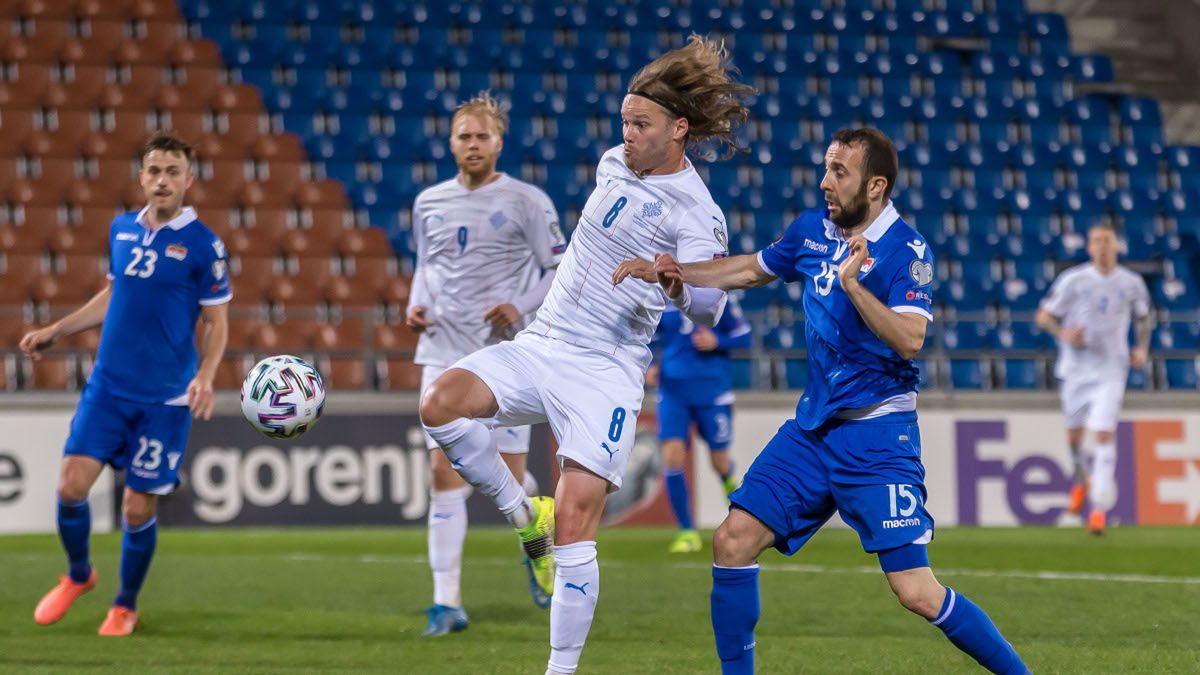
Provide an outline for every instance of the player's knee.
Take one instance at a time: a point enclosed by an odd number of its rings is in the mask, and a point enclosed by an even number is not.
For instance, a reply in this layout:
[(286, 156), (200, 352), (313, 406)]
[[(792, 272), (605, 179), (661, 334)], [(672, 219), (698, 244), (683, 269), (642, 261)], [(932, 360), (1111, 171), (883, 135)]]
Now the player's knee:
[(683, 442), (677, 439), (671, 439), (662, 442), (662, 456), (664, 468), (678, 470), (683, 469), (686, 461), (686, 449)]
[(433, 486), (435, 490), (450, 490), (460, 488), (466, 485), (465, 481), (461, 477), (454, 469), (440, 449), (432, 451), (435, 458), (432, 465)]
[(909, 611), (927, 618), (936, 618), (941, 608), (944, 599), (945, 589), (937, 582), (928, 583), (923, 580), (905, 580), (900, 582), (892, 581), (891, 587), (901, 605)]
[(154, 516), (156, 501), (152, 495), (127, 491), (122, 501), (122, 516), (128, 527), (137, 527), (147, 522)]
[(70, 501), (78, 501), (87, 499), (91, 485), (84, 473), (69, 464), (65, 464), (60, 473), (58, 492), (62, 499)]
[(739, 526), (738, 522), (727, 517), (714, 533), (713, 541), (714, 561), (717, 565), (728, 567), (739, 567), (752, 565), (765, 546), (760, 545), (759, 539), (751, 529), (747, 527)]
[(437, 427), (445, 425), (462, 415), (455, 414), (453, 398), (445, 387), (435, 382), (426, 391), (422, 397), (419, 408), (419, 412), (422, 423), (427, 427)]

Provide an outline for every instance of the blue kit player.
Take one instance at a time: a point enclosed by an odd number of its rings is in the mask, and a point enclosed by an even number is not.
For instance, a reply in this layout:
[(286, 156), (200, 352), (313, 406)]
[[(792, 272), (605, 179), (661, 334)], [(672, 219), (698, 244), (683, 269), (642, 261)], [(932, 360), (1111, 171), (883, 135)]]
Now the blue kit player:
[[(225, 248), (219, 238), (199, 221), (194, 210), (181, 204), (194, 179), (194, 152), (188, 143), (163, 133), (153, 137), (142, 151), (139, 179), (147, 201), (145, 209), (117, 216), (109, 227), (110, 283), (84, 306), (55, 323), (24, 335), (19, 347), (33, 359), (60, 338), (103, 324), (96, 361), (71, 423), (58, 486), (58, 531), (68, 559), (68, 574), (36, 605), (34, 621), (45, 626), (59, 621), (77, 598), (94, 587), (98, 579), (89, 559), (90, 514), (87, 496), (105, 464), (127, 471), (122, 506), (124, 533), (120, 566), (120, 591), (99, 630), (99, 635), (128, 636), (137, 625), (136, 599), (148, 572), (156, 543), (156, 500), (175, 489), (192, 416), (209, 420), (213, 409), (213, 380), (228, 338), (227, 303), (232, 299)], [(202, 322), (200, 363), (197, 367), (196, 321)]]
[(810, 384), (797, 405), (795, 418), (785, 422), (747, 471), (741, 487), (731, 496), (732, 509), (713, 537), (714, 559), (711, 613), (718, 655), (725, 675), (754, 672), (755, 628), (760, 612), (757, 557), (771, 545), (787, 555), (795, 554), (836, 511), (858, 533), (865, 551), (876, 554), (889, 585), (905, 608), (928, 619), (956, 646), (993, 673), (1022, 674), (1029, 670), (986, 614), (962, 594), (941, 585), (932, 572), (926, 550), (935, 526), (924, 506), (926, 499), (916, 408), (918, 372), (913, 362), (922, 345), (932, 312), (933, 257), (924, 238), (900, 218), (889, 199), (897, 172), (896, 150), (888, 137), (872, 128), (837, 131), (827, 151), (822, 184), (828, 208), (806, 211), (790, 225), (780, 239), (757, 254), (681, 265), (668, 255), (660, 255), (652, 266), (646, 261), (629, 261), (614, 277), (657, 278), (670, 295), (682, 285), (728, 289), (761, 286), (777, 278), (802, 283)]
[(731, 297), (718, 323), (711, 329), (694, 323), (672, 305), (662, 315), (657, 334), (660, 352), (658, 365), (658, 420), (664, 479), (672, 511), (681, 529), (668, 550), (673, 553), (698, 552), (702, 546), (700, 534), (694, 527), (689, 492), (684, 470), (691, 424), (695, 426), (709, 448), (711, 466), (721, 479), (727, 495), (737, 487), (728, 450), (732, 436), (732, 407), (734, 400), (729, 351), (750, 347), (750, 328), (737, 304)]

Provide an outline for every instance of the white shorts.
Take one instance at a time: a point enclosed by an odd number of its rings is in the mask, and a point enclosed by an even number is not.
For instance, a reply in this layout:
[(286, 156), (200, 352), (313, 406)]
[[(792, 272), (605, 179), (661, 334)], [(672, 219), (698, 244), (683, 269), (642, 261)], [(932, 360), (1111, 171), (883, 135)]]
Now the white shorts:
[[(499, 452), (506, 454), (528, 454), (531, 432), (529, 425), (493, 429), (493, 434)], [(426, 365), (422, 367), (422, 376), (420, 390), (422, 397), (426, 389), (449, 367)], [(428, 433), (423, 431), (427, 449), (438, 448), (437, 444)]]
[(499, 411), (493, 419), (483, 421), (492, 426), (529, 424), (547, 421), (559, 443), (558, 458), (560, 463), (568, 458), (609, 481), (615, 489), (620, 487), (636, 434), (636, 424), (644, 393), (644, 371), (633, 352), (641, 347), (623, 347), (615, 354), (577, 346), (555, 339), (522, 332), (514, 340), (486, 347), (460, 360), (453, 366), (474, 372), (489, 386), (499, 405)]
[(1060, 393), (1063, 412), (1066, 418), (1068, 428), (1084, 428), (1094, 431), (1115, 431), (1117, 425), (1125, 387), (1125, 380), (1104, 379), (1106, 380), (1083, 381), (1060, 380)]

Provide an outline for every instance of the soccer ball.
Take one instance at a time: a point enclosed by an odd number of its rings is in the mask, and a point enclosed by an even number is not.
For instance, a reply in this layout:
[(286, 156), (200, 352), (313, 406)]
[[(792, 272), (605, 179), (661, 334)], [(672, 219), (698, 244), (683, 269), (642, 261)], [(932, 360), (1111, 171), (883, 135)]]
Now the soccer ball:
[(325, 387), (319, 374), (314, 367), (301, 359), (288, 355), (277, 355), (260, 360), (246, 375), (241, 390), (241, 405), (244, 416), (258, 431), (271, 438), (291, 438), (301, 435), (314, 425), (322, 413), (325, 401)]

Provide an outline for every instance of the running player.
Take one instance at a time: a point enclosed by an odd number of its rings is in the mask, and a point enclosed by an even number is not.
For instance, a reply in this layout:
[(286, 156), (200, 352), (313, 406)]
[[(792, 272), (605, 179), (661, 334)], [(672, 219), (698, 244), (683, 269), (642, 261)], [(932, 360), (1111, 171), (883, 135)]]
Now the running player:
[[(528, 323), (546, 295), (566, 245), (553, 204), (542, 190), (495, 170), (507, 124), (507, 114), (491, 96), (485, 93), (460, 105), (452, 118), (450, 148), (459, 168), (458, 176), (420, 192), (414, 205), (413, 228), (418, 258), (407, 313), (407, 324), (421, 335), (414, 360), (422, 366), (422, 392), (453, 363), (489, 344), (509, 339)], [(464, 630), (468, 625), (460, 590), (462, 552), (467, 529), (467, 499), (472, 489), (462, 480), (433, 440), (426, 434), (433, 474), (428, 523), (428, 555), (433, 576), (434, 598), (424, 635), (433, 636)], [(528, 425), (494, 429), (493, 434), (498, 451), (514, 475), (522, 480), (530, 496), (537, 494), (537, 484), (525, 468), (531, 429)], [(526, 559), (535, 603), (548, 608), (551, 599), (533, 579), (531, 563)]]
[[(743, 99), (753, 90), (732, 80), (724, 46), (693, 35), (687, 46), (661, 56), (634, 75), (622, 104), (623, 145), (605, 152), (597, 168), (597, 181), (547, 297), (534, 322), (513, 341), (490, 346), (458, 362), (426, 391), (421, 404), (421, 420), (466, 480), (490, 498), (515, 527), (546, 588), (553, 590), (548, 673), (574, 673), (593, 617), (600, 588), (596, 536), (607, 493), (620, 488), (643, 396), (643, 377), (652, 356), (647, 346), (668, 299), (657, 285), (638, 281), (614, 287), (610, 277), (624, 257), (666, 249), (686, 261), (709, 260), (727, 255), (725, 219), (685, 152), (689, 149), (703, 151), (711, 140), (735, 151), (735, 130), (749, 115)], [(528, 497), (497, 454), (489, 426), (523, 424), (547, 420), (559, 443), (558, 457), (562, 470), (554, 499)], [(718, 321), (726, 301), (722, 291), (679, 287), (669, 299), (695, 323), (711, 326)]]
[(660, 255), (653, 265), (644, 260), (626, 260), (613, 277), (658, 278), (669, 294), (684, 283), (730, 290), (764, 285), (778, 278), (802, 282), (809, 378), (793, 419), (785, 422), (749, 468), (742, 485), (731, 497), (732, 510), (715, 533), (711, 613), (718, 654), (724, 675), (741, 675), (754, 672), (755, 628), (759, 617), (758, 556), (770, 546), (790, 556), (799, 550), (836, 511), (858, 534), (865, 550), (876, 554), (887, 581), (902, 605), (940, 628), (953, 644), (993, 672), (1020, 675), (1029, 671), (981, 608), (935, 579), (926, 550), (935, 525), (928, 512), (916, 411), (917, 369), (914, 363), (932, 316), (933, 257), (923, 236), (902, 220), (889, 199), (898, 169), (896, 149), (888, 137), (875, 129), (844, 129), (835, 134), (825, 156), (824, 192), (828, 208), (808, 210), (791, 223), (781, 238), (757, 254), (682, 265), (669, 254)]
[[(116, 217), (109, 228), (109, 284), (79, 309), (55, 323), (24, 335), (19, 347), (34, 360), (56, 340), (103, 324), (96, 361), (71, 423), (58, 485), (58, 531), (68, 559), (68, 574), (36, 605), (34, 621), (45, 626), (59, 621), (78, 597), (95, 587), (97, 576), (89, 557), (91, 515), (86, 497), (105, 464), (127, 471), (122, 503), (123, 531), (119, 592), (98, 632), (107, 636), (128, 636), (138, 624), (137, 597), (148, 571), (157, 541), (156, 514), (157, 497), (173, 492), (187, 443), (191, 417), (210, 419), (213, 409), (213, 379), (225, 349), (228, 331), (227, 304), (232, 299), (225, 248), (219, 238), (199, 221), (194, 208), (182, 206), (186, 191), (193, 184), (195, 159), (192, 147), (176, 137), (159, 133), (142, 150), (139, 178), (148, 206)], [(202, 322), (201, 357), (197, 367), (196, 324)]]
[[(1062, 408), (1067, 421), (1067, 434), (1075, 470), (1075, 480), (1070, 497), (1069, 512), (1081, 513), (1090, 488), (1091, 510), (1087, 520), (1090, 532), (1101, 535), (1106, 525), (1106, 511), (1113, 506), (1116, 463), (1115, 433), (1129, 369), (1146, 367), (1151, 330), (1149, 293), (1141, 276), (1117, 263), (1117, 237), (1113, 225), (1107, 222), (1094, 225), (1088, 231), (1087, 251), (1091, 262), (1066, 269), (1056, 280), (1035, 316), (1038, 325), (1056, 338), (1060, 347), (1054, 375), (1059, 379)], [(1137, 318), (1136, 344), (1131, 350), (1128, 341), (1131, 314)], [(1091, 472), (1086, 471), (1085, 432), (1091, 432)]]

